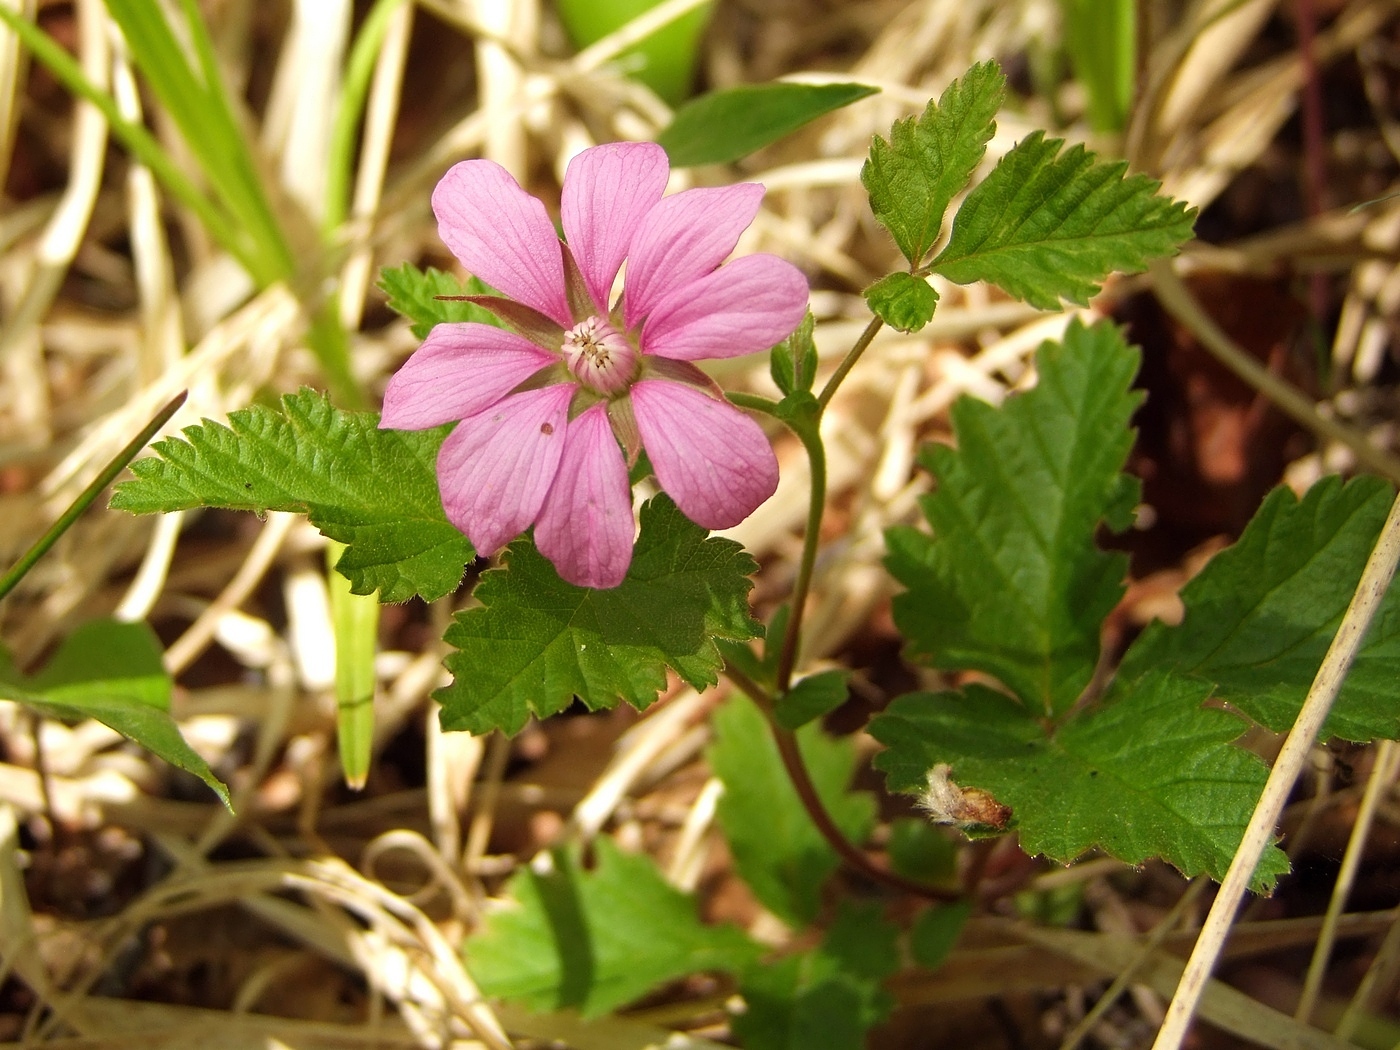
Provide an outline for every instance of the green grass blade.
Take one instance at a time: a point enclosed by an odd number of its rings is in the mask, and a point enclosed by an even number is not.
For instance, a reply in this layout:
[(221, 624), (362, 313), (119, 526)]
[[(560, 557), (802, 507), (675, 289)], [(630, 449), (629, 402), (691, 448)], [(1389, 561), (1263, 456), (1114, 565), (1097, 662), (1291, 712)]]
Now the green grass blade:
[(376, 654), (379, 607), (377, 595), (356, 595), (351, 592), (349, 580), (333, 568), (347, 547), (331, 540), (327, 547), (327, 578), (336, 648), (336, 666), (337, 732), (340, 758), (346, 782), (352, 789), (359, 790), (365, 785), (371, 764), (375, 712), (373, 704), (375, 689), (374, 659)]
[(99, 475), (83, 491), (60, 517), (0, 580), (0, 600), (7, 596), (33, 566), (74, 523), (95, 499), (185, 402), (188, 392), (182, 392), (161, 409), (140, 433), (112, 459)]

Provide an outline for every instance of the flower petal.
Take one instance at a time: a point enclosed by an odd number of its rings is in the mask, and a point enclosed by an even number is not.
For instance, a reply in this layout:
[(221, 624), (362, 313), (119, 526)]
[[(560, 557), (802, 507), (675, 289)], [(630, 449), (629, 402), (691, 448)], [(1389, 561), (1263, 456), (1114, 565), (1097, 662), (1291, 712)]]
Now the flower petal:
[(537, 309), (566, 327), (572, 323), (565, 298), (563, 268), (558, 237), (542, 202), (526, 193), (505, 169), (491, 160), (477, 159), (456, 163), (442, 178), (432, 194), (432, 206), (438, 221), (439, 235), (468, 271), (508, 296)]
[(736, 408), (687, 385), (662, 380), (642, 380), (631, 388), (631, 399), (644, 446), (660, 484), (687, 517), (707, 529), (726, 529), (739, 523), (775, 492), (778, 480), (777, 460), (760, 426)]
[(603, 316), (608, 314), (611, 289), (634, 234), (649, 210), (662, 198), (670, 169), (664, 150), (654, 143), (623, 142), (602, 145), (582, 151), (570, 161), (563, 181), (561, 205), (561, 225), (595, 305)]
[(750, 183), (723, 187), (690, 189), (663, 199), (648, 212), (633, 238), (629, 253), (624, 302), (626, 327), (633, 328), (668, 294), (715, 269), (733, 250), (742, 232), (750, 225), (756, 215), (764, 192), (762, 185)]
[(391, 378), (385, 392), (379, 427), (409, 430), (425, 429), (472, 416), (491, 406), (532, 374), (560, 360), (523, 337), (483, 323), (440, 323)]
[(656, 305), (645, 322), (640, 342), (643, 352), (680, 361), (727, 358), (768, 349), (792, 333), (805, 315), (809, 296), (808, 284), (802, 273), (789, 263), (773, 255), (761, 254), (740, 258), (676, 290)]
[(538, 518), (534, 536), (539, 551), (553, 563), (561, 578), (577, 586), (605, 589), (618, 586), (625, 578), (631, 559), (635, 527), (627, 469), (603, 404), (592, 406), (568, 424), (562, 460)]
[(444, 509), (449, 520), (466, 534), (480, 554), (489, 555), (524, 531), (535, 520), (556, 473), (563, 449), (568, 407), (576, 388), (574, 384), (559, 384), (506, 397), (487, 410), (463, 420), (444, 441), (437, 458), (437, 475)]

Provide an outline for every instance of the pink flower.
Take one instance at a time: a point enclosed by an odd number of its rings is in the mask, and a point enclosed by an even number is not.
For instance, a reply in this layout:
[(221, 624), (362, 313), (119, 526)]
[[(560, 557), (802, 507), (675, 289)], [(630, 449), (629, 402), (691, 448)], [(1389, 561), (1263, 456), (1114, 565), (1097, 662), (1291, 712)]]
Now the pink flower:
[[(466, 269), (510, 298), (474, 297), (514, 330), (473, 323), (440, 323), (387, 385), (380, 427), (418, 430), (460, 420), (441, 447), (436, 468), (445, 513), (482, 554), (491, 554), (533, 524), (535, 543), (564, 579), (577, 585), (608, 589), (622, 583), (630, 563), (634, 531), (628, 465), (645, 448), (659, 484), (690, 519), (709, 530), (733, 527), (774, 493), (778, 476), (776, 459), (760, 426), (729, 403), (692, 361), (731, 357), (768, 349), (793, 331), (806, 312), (808, 285), (798, 269), (773, 255), (752, 255), (720, 266), (756, 214), (764, 190), (757, 184), (691, 189), (663, 199), (669, 168), (663, 149), (651, 143), (617, 143), (586, 149), (569, 163), (562, 189), (561, 220), (567, 244), (561, 243), (543, 205), (494, 162), (474, 159), (456, 164), (439, 183), (432, 198), (440, 235)], [(613, 303), (611, 287), (627, 259), (624, 293)]]

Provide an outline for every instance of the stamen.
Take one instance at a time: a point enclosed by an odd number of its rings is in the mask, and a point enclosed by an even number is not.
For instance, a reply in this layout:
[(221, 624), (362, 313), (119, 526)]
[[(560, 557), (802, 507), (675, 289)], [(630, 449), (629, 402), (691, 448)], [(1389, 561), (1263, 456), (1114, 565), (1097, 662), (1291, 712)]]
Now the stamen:
[(627, 339), (608, 322), (595, 316), (591, 316), (566, 332), (562, 349), (571, 372), (586, 387), (603, 395), (615, 395), (628, 388), (638, 373), (638, 354)]

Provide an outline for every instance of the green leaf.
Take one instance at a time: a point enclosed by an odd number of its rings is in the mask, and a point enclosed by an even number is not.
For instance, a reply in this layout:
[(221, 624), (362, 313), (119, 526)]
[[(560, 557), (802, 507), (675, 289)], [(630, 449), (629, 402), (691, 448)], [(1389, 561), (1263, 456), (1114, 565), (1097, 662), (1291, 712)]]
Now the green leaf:
[(785, 396), (798, 391), (810, 391), (815, 377), (818, 359), (813, 337), (815, 318), (809, 309), (802, 322), (790, 336), (772, 349), (770, 360), (770, 372), (775, 383)]
[(713, 91), (687, 102), (676, 111), (670, 124), (656, 137), (674, 167), (731, 163), (770, 144), (819, 117), (878, 92), (878, 88), (851, 83), (817, 85), (779, 82), (736, 87)]
[(932, 885), (955, 885), (958, 847), (945, 831), (923, 818), (906, 818), (893, 819), (889, 825), (889, 840), (887, 849), (892, 869), (902, 876)]
[(948, 86), (936, 104), (930, 101), (922, 116), (895, 122), (888, 142), (876, 136), (861, 175), (876, 219), (887, 228), (911, 266), (917, 267), (939, 236), (945, 212), (953, 197), (965, 187), (976, 169), (995, 130), (994, 116), (1004, 97), (1005, 77), (994, 61), (977, 64)]
[(1076, 76), (1085, 90), (1091, 128), (1100, 133), (1121, 132), (1126, 126), (1131, 107), (1137, 64), (1137, 28), (1135, 0), (1060, 0), (1065, 29), (1064, 40)]
[(378, 286), (387, 296), (389, 307), (412, 322), (411, 331), (417, 339), (424, 339), (437, 323), (476, 322), (504, 328), (502, 323), (493, 313), (474, 303), (436, 297), (496, 294), (495, 290), (472, 275), (463, 280), (431, 266), (425, 272), (406, 262), (397, 267), (386, 267), (381, 270)]
[[(1187, 613), (1179, 627), (1153, 623), (1129, 650), (1119, 674), (1131, 679), (1153, 668), (1173, 668), (1216, 686), (1217, 695), (1277, 733), (1290, 729), (1346, 609), (1395, 495), (1384, 480), (1368, 475), (1346, 483), (1334, 476), (1319, 480), (1300, 501), (1284, 486), (1268, 496), (1236, 544), (1217, 555), (1181, 592)], [(1395, 702), (1400, 673), (1400, 589), (1392, 586), (1371, 626), (1322, 732), (1356, 741), (1400, 738), (1400, 709)]]
[[(617, 67), (648, 86), (673, 107), (692, 93), (695, 67), (701, 37), (710, 19), (712, 4), (704, 3), (673, 20), (621, 52), (614, 61)], [(571, 40), (580, 48), (588, 47), (659, 4), (660, 0), (556, 0), (555, 7)]]
[(903, 332), (915, 332), (927, 325), (932, 318), (938, 301), (938, 294), (925, 280), (906, 272), (895, 272), (882, 278), (864, 292), (865, 297), (872, 312), (893, 328)]
[(915, 961), (921, 966), (931, 970), (940, 967), (954, 947), (971, 913), (971, 906), (966, 902), (957, 902), (926, 909), (918, 916), (910, 930), (910, 947)]
[(958, 284), (987, 281), (1040, 309), (1057, 309), (1061, 299), (1085, 305), (1108, 273), (1143, 271), (1152, 258), (1171, 254), (1191, 236), (1196, 209), (1156, 194), (1161, 184), (1143, 175), (1126, 176), (1126, 161), (1102, 162), (1078, 143), (1062, 154), (1063, 139), (1045, 139), (1042, 131), (1035, 131), (1006, 154), (984, 181), (971, 191), (956, 215), (950, 240), (929, 268)]
[(475, 593), (482, 606), (458, 613), (444, 639), (458, 650), (445, 661), (455, 680), (438, 692), (443, 729), (483, 733), (495, 728), (515, 734), (532, 714), (543, 717), (566, 709), (576, 696), (592, 709), (615, 707), (619, 698), (643, 710), (665, 686), (667, 666), (696, 689), (715, 684), (723, 663), (714, 638), (745, 639), (757, 636), (763, 628), (750, 615), (747, 598), (755, 563), (736, 542), (707, 536), (706, 531), (687, 520), (667, 497), (659, 495), (641, 508), (641, 531), (626, 580), (614, 590), (597, 590), (566, 584), (526, 537), (512, 544), (504, 557), (505, 567), (484, 573)]
[[(713, 717), (715, 741), (706, 755), (713, 772), (725, 786), (716, 813), (740, 875), (767, 909), (791, 925), (804, 925), (817, 917), (822, 886), (838, 865), (837, 856), (811, 820), (792, 785), (764, 717), (750, 700), (736, 694)], [(868, 837), (874, 818), (874, 802), (868, 793), (847, 790), (857, 758), (852, 740), (829, 738), (815, 725), (806, 726), (796, 735), (804, 763), (829, 814), (848, 839), (859, 842)]]
[(147, 624), (95, 619), (80, 626), (62, 642), (48, 663), (36, 675), (25, 677), (13, 665), (8, 654), (0, 647), (0, 698), (22, 702), (49, 716), (64, 720), (96, 719), (140, 745), (167, 762), (202, 779), (228, 807), (230, 794), (205, 761), (185, 742), (170, 712), (171, 680), (164, 668), (160, 643)]
[(798, 681), (784, 694), (778, 698), (774, 706), (774, 719), (783, 728), (794, 730), (826, 715), (844, 703), (848, 696), (847, 680), (850, 673), (840, 670), (830, 670), (808, 676)]
[(1038, 385), (997, 408), (965, 396), (951, 410), (958, 447), (926, 445), (920, 460), (939, 480), (921, 504), (934, 535), (901, 526), (887, 531), (888, 569), (908, 590), (894, 599), (895, 620), (914, 654), (946, 669), (978, 669), (996, 676), (1035, 710), (1048, 715), (1064, 710), (1087, 686), (1097, 662), (1102, 620), (1123, 595), (1127, 556), (1099, 551), (1092, 540), (1101, 520), (1119, 532), (1129, 524), (1137, 483), (1120, 473), (1133, 441), (1128, 422), (1141, 396), (1130, 389), (1139, 358), (1110, 324), (1084, 328), (1076, 319), (1060, 343), (1044, 343), (1036, 354)]
[(898, 968), (897, 929), (883, 918), (880, 905), (873, 902), (857, 904), (842, 900), (838, 916), (818, 949), (753, 968), (740, 985), (747, 1009), (732, 1020), (733, 1033), (745, 1050), (863, 1050), (868, 1030), (888, 1017), (896, 1002), (882, 984)]
[(430, 601), (456, 589), (474, 553), (468, 540), (445, 518), (438, 493), (434, 462), (446, 428), (417, 432), (378, 429), (378, 414), (345, 412), (334, 408), (323, 395), (307, 389), (283, 397), (280, 409), (260, 406), (231, 413), (228, 426), (207, 420), (153, 446), (158, 456), (135, 461), (130, 468), (136, 479), (118, 485), (110, 507), (141, 514), (210, 507), (258, 512), (285, 511), (304, 513), (323, 534), (349, 546), (335, 567), (351, 581), (353, 594), (379, 593), (380, 602), (402, 602), (417, 594)]
[[(899, 698), (870, 724), (870, 732), (889, 749), (876, 756), (875, 766), (886, 771), (891, 790), (919, 793), (925, 789), (929, 770), (948, 763), (952, 781), (962, 789), (980, 788), (1012, 808), (1024, 850), (1067, 863), (1096, 846), (1133, 865), (1159, 855), (1189, 876), (1205, 873), (1221, 879), (1237, 847), (1268, 773), (1260, 758), (1231, 744), (1245, 727), (1233, 714), (1202, 706), (1210, 687), (1188, 677), (1154, 672), (1129, 685), (1117, 682), (1099, 706), (1082, 712), (1051, 732), (1040, 717), (1003, 694), (972, 684), (961, 694), (910, 694)], [(1267, 889), (1289, 866), (1281, 851), (1271, 847), (1254, 878), (1255, 889)]]
[(594, 864), (585, 870), (576, 850), (555, 850), (549, 870), (533, 865), (513, 876), (506, 889), (515, 906), (488, 914), (484, 929), (466, 941), (464, 955), (469, 969), (484, 995), (520, 1001), (536, 1012), (576, 1007), (586, 1018), (599, 1016), (636, 999), (670, 980), (692, 973), (708, 971), (742, 972), (755, 963), (762, 949), (733, 926), (707, 927), (698, 922), (694, 900), (667, 884), (648, 857), (623, 853), (607, 838), (594, 842)]

